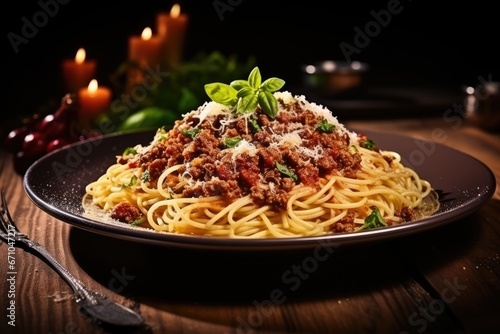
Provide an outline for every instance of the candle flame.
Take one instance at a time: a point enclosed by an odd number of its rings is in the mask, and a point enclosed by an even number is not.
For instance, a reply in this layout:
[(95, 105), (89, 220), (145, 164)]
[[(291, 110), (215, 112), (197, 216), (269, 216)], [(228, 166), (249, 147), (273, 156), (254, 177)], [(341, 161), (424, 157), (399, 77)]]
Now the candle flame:
[(151, 39), (152, 35), (152, 31), (150, 27), (146, 27), (143, 31), (141, 35), (141, 37), (143, 40), (147, 40)]
[(89, 84), (88, 87), (88, 91), (92, 93), (96, 92), (98, 88), (98, 83), (96, 79), (92, 79)]
[(171, 9), (170, 13), (171, 17), (176, 18), (180, 15), (180, 5), (178, 4), (174, 4)]
[(85, 61), (86, 55), (85, 49), (81, 48), (77, 51), (75, 58), (75, 62), (79, 64), (81, 64)]

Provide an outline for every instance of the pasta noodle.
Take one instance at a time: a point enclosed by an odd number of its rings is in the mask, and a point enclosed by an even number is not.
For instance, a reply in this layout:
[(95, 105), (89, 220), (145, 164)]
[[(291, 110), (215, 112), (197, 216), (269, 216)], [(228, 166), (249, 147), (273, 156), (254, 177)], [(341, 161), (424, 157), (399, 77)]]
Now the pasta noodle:
[(269, 118), (259, 107), (254, 113), (236, 114), (227, 106), (211, 101), (185, 115), (170, 129), (159, 128), (149, 145), (130, 148), (95, 181), (87, 185), (83, 205), (89, 210), (96, 207), (114, 220), (155, 230), (160, 232), (232, 238), (280, 238), (314, 236), (335, 233), (355, 232), (375, 227), (396, 225), (431, 215), (439, 208), (439, 202), (431, 184), (405, 165), (397, 152), (380, 150), (373, 141), (365, 136), (346, 129), (327, 108), (307, 101), (304, 96), (294, 96), (288, 92), (274, 92), (279, 108), (276, 118)]

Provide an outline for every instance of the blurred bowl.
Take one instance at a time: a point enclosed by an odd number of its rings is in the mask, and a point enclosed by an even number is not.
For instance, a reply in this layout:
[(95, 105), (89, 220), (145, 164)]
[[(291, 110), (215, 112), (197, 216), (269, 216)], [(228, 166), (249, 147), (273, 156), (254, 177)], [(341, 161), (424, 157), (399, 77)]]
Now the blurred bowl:
[(318, 63), (305, 65), (302, 66), (302, 72), (305, 86), (323, 94), (339, 94), (357, 91), (362, 88), (369, 68), (367, 63), (356, 61), (349, 62), (345, 61), (339, 61), (327, 60)]
[(482, 128), (493, 131), (500, 131), (500, 82), (489, 81), (476, 87), (469, 86), (464, 88), (465, 95), (464, 106), (465, 104), (466, 117), (471, 123)]

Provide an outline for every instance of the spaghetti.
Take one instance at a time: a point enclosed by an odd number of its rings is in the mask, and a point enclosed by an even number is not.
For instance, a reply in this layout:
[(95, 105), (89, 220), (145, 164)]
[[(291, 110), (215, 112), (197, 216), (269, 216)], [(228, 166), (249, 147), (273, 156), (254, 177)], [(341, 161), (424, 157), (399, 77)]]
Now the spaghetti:
[(232, 238), (279, 238), (313, 236), (335, 233), (355, 232), (375, 227), (396, 225), (431, 215), (439, 208), (438, 199), (429, 182), (423, 179), (412, 169), (404, 165), (398, 152), (380, 150), (373, 141), (362, 134), (347, 130), (327, 108), (307, 101), (304, 96), (295, 96), (286, 91), (272, 93), (278, 103), (278, 112), (274, 118), (268, 116), (258, 106), (254, 113), (236, 114), (230, 107), (211, 101), (185, 115), (170, 129), (159, 128), (151, 141), (147, 146), (138, 145), (127, 149), (101, 177), (87, 185), (83, 203), (88, 210), (96, 207), (113, 220), (162, 232)]

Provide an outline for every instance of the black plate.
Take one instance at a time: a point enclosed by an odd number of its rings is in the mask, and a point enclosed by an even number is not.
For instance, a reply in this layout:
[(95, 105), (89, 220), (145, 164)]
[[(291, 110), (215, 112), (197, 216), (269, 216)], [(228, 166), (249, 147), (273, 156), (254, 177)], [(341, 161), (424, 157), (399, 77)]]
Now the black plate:
[(228, 250), (267, 250), (312, 248), (317, 247), (318, 243), (336, 245), (357, 244), (380, 241), (426, 231), (460, 219), (479, 209), (493, 196), (496, 185), (494, 175), (488, 167), (473, 157), (443, 145), (398, 135), (369, 131), (362, 131), (373, 139), (381, 149), (392, 150), (400, 153), (406, 165), (415, 169), (421, 177), (429, 181), (440, 195), (441, 207), (433, 216), (417, 221), (396, 226), (352, 233), (348, 233), (311, 237), (268, 239), (237, 239), (193, 236), (163, 233), (142, 228), (130, 227), (124, 224), (113, 224), (96, 221), (83, 216), (82, 198), (85, 192), (85, 186), (103, 174), (109, 165), (116, 161), (115, 155), (123, 153), (124, 148), (138, 144), (147, 145), (153, 139), (154, 131), (123, 134), (116, 133), (100, 138), (83, 141), (50, 153), (34, 163), (27, 171), (24, 177), (24, 187), (30, 199), (40, 208), (54, 217), (81, 229), (104, 235), (135, 242), (168, 246), (194, 248)]

